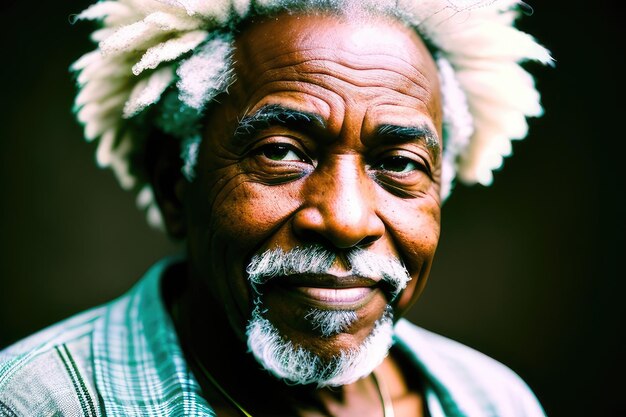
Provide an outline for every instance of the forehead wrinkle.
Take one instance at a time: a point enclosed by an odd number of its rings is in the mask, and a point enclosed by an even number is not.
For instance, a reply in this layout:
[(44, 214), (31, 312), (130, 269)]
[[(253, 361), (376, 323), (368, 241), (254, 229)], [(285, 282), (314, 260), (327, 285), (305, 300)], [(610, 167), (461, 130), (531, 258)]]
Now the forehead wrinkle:
[[(320, 70), (294, 70), (285, 75), (284, 71), (280, 71), (280, 77), (275, 77), (272, 71), (268, 71), (260, 77), (257, 84), (262, 84), (262, 88), (257, 90), (268, 90), (274, 84), (282, 86), (289, 83), (296, 83), (297, 87), (306, 86), (306, 88), (294, 88), (294, 92), (301, 93), (304, 89), (309, 95), (312, 90), (323, 90), (316, 96), (328, 104), (328, 94), (332, 92), (344, 100), (359, 92), (354, 89), (365, 88), (371, 88), (376, 89), (376, 96), (380, 96), (381, 92), (388, 92), (393, 95), (401, 94), (419, 102), (428, 108), (433, 98), (433, 93), (429, 87), (394, 71), (390, 71), (375, 69), (367, 70), (371, 76), (364, 78), (363, 73), (345, 75), (340, 71), (335, 71), (329, 66), (320, 65)], [(381, 80), (387, 73), (395, 77), (397, 81), (385, 82)], [(337, 63), (331, 63), (335, 68)], [(255, 96), (260, 94), (256, 91)]]
[[(373, 88), (387, 90), (396, 93), (402, 93), (408, 96), (413, 96), (413, 94), (406, 94), (409, 90), (416, 89), (420, 91), (414, 94), (422, 93), (424, 95), (430, 96), (428, 89), (423, 86), (405, 78), (402, 82), (398, 83), (383, 82), (381, 79), (384, 75), (383, 71), (377, 69), (367, 70), (369, 74), (361, 74), (360, 76), (352, 75), (344, 75), (334, 71), (330, 68), (326, 71), (322, 70), (316, 71), (303, 71), (299, 73), (325, 79), (332, 79), (357, 88)], [(394, 72), (393, 75), (401, 75)]]
[[(283, 60), (275, 57), (263, 62), (258, 63), (263, 69), (264, 75), (282, 71), (289, 68), (293, 68), (293, 72), (300, 74), (306, 74), (325, 73), (345, 80), (346, 76), (338, 77), (338, 73), (331, 68), (343, 68), (347, 69), (346, 73), (354, 73), (354, 79), (363, 79), (363, 72), (380, 72), (380, 74), (393, 74), (393, 76), (402, 78), (412, 84), (423, 88), (422, 85), (431, 83), (427, 76), (419, 69), (404, 59), (396, 56), (381, 53), (361, 54), (356, 54), (343, 50), (339, 55), (336, 50), (317, 48), (314, 50), (328, 51), (329, 55), (315, 56), (304, 54), (300, 51), (295, 51), (283, 55)], [(310, 65), (321, 70), (315, 71), (309, 71), (299, 69)], [(300, 57), (297, 55), (306, 55)], [(356, 85), (360, 84), (352, 82)]]
[[(357, 87), (373, 87), (385, 89), (395, 92), (402, 92), (423, 102), (425, 97), (427, 102), (431, 101), (438, 86), (438, 80), (429, 79), (422, 70), (403, 59), (383, 54), (376, 53), (363, 56), (351, 53), (346, 51), (343, 57), (323, 56), (313, 56), (296, 52), (282, 55), (290, 57), (291, 61), (287, 62), (273, 58), (253, 67), (262, 68), (260, 76), (256, 77), (254, 81), (258, 84), (271, 82), (275, 78), (279, 78), (283, 81), (309, 82), (317, 85), (316, 76), (326, 75), (335, 80), (341, 80)], [(385, 60), (380, 57), (391, 58), (391, 62)], [(323, 83), (325, 88), (332, 85), (327, 83)], [(390, 79), (383, 83), (384, 78)], [(401, 65), (394, 65), (400, 61)], [(318, 48), (320, 50), (330, 50)]]
[[(377, 58), (383, 58), (397, 61), (404, 66), (413, 70), (422, 77), (424, 77), (421, 71), (414, 66), (411, 62), (404, 57), (379, 51), (369, 53), (362, 51), (355, 53), (343, 48), (340, 46), (331, 49), (324, 46), (318, 46), (314, 47), (304, 48), (274, 55), (263, 63), (272, 68), (282, 68), (293, 64), (282, 64), (283, 61), (296, 61), (296, 63), (307, 62), (313, 60), (343, 61), (344, 66), (355, 69), (370, 69), (369, 62), (359, 65), (360, 61), (364, 61), (368, 58), (374, 58), (374, 62), (380, 65), (385, 61)], [(312, 57), (314, 51), (319, 51), (325, 53), (320, 57)], [(396, 69), (398, 65), (389, 65), (389, 69)], [(303, 59), (297, 59), (298, 55), (304, 55)], [(355, 63), (348, 63), (353, 60)], [(278, 61), (278, 63), (273, 62)]]

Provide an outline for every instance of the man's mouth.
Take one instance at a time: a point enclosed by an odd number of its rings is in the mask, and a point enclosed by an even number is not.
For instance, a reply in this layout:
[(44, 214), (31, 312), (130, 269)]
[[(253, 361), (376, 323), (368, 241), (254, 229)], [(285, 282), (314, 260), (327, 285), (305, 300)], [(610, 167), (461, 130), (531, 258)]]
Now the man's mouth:
[(357, 302), (367, 296), (373, 289), (368, 287), (344, 288), (340, 289), (307, 287), (295, 287), (294, 289), (306, 297), (310, 298), (319, 302), (335, 304), (338, 303), (352, 303)]
[(353, 276), (316, 275), (303, 274), (276, 278), (271, 281), (270, 285), (286, 297), (298, 302), (307, 304), (312, 307), (329, 310), (356, 310), (369, 302), (379, 289), (378, 282), (373, 279)]

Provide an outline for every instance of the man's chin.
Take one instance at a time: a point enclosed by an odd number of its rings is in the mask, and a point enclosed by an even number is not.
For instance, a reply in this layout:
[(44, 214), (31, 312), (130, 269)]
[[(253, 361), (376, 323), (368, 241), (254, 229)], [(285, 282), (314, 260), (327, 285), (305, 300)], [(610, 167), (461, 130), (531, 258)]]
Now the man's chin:
[(319, 331), (316, 342), (321, 342), (327, 347), (322, 351), (316, 351), (315, 345), (321, 345), (313, 342), (309, 348), (300, 342), (296, 343), (282, 334), (276, 326), (264, 316), (264, 307), (259, 304), (255, 308), (246, 330), (248, 349), (262, 366), (274, 376), (291, 384), (326, 386), (339, 386), (349, 384), (368, 375), (385, 359), (393, 342), (393, 313), (390, 307), (386, 308), (382, 316), (377, 320), (369, 334), (357, 346), (328, 349), (329, 344), (339, 346), (343, 343), (333, 343), (331, 339), (340, 340), (351, 335), (343, 333), (358, 317), (348, 312), (334, 312), (312, 311), (311, 313)]

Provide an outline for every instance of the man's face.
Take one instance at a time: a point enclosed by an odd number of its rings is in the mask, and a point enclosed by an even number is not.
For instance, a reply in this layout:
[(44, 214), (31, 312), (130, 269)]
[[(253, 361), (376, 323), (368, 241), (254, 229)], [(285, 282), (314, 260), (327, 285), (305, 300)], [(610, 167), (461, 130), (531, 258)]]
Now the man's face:
[[(398, 314), (406, 310), (419, 294), (427, 278), (439, 236), (440, 200), (441, 107), (436, 67), (427, 49), (413, 31), (387, 19), (352, 22), (329, 16), (284, 16), (254, 23), (237, 38), (235, 58), (236, 82), (210, 114), (196, 169), (197, 179), (189, 186), (186, 201), (191, 274), (206, 283), (215, 301), (223, 307), (237, 333), (243, 333), (257, 297), (262, 301), (268, 319), (286, 339), (325, 358), (358, 346), (366, 339), (390, 303)], [(325, 274), (281, 274), (260, 287), (260, 297), (247, 280), (246, 268), (254, 256), (275, 248), (286, 252), (315, 243), (339, 255)], [(347, 254), (356, 247), (375, 255), (395, 258), (404, 264), (412, 280), (396, 299), (377, 277), (360, 277), (351, 272)], [(356, 314), (348, 327), (331, 336), (322, 336), (306, 317), (312, 311), (350, 311)]]

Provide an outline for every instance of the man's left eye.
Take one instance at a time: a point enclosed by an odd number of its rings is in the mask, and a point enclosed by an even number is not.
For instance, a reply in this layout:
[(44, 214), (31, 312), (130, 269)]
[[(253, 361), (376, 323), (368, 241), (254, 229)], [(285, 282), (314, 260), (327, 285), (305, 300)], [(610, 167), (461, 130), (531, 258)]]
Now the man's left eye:
[(414, 171), (421, 169), (418, 163), (411, 159), (401, 156), (394, 156), (383, 159), (383, 161), (378, 164), (378, 169), (390, 172), (399, 173), (406, 173)]
[(267, 158), (274, 161), (305, 161), (299, 154), (299, 153), (290, 146), (285, 145), (281, 144), (269, 144), (264, 146), (263, 146), (257, 150), (257, 154), (262, 155)]

